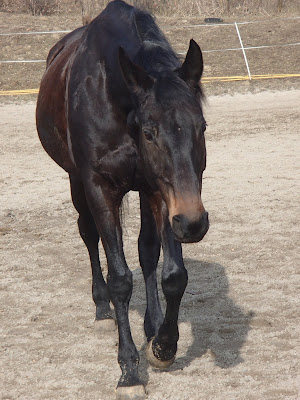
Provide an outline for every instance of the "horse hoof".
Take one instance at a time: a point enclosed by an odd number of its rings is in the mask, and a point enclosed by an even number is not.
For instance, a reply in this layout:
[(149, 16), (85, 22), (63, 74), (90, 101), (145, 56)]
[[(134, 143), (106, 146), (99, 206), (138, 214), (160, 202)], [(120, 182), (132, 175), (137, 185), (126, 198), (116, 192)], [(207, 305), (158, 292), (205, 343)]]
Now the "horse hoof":
[(146, 395), (145, 390), (143, 385), (137, 385), (135, 386), (125, 386), (117, 387), (116, 392), (116, 399), (119, 400), (144, 400), (146, 399)]
[(161, 369), (165, 369), (172, 365), (175, 360), (175, 355), (169, 360), (160, 360), (154, 355), (152, 346), (153, 340), (154, 339), (151, 339), (148, 344), (146, 350), (146, 355), (149, 362), (151, 366), (157, 368)]
[(100, 333), (108, 333), (116, 331), (116, 324), (114, 319), (110, 318), (106, 319), (98, 320), (95, 320), (94, 326), (96, 331)]

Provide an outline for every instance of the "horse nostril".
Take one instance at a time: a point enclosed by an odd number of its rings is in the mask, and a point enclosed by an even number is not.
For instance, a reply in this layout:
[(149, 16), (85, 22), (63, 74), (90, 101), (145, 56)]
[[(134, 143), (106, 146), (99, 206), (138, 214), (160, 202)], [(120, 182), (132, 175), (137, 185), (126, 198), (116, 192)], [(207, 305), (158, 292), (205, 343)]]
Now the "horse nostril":
[(176, 222), (176, 223), (180, 223), (180, 215), (176, 215), (174, 216), (173, 217), (173, 223)]

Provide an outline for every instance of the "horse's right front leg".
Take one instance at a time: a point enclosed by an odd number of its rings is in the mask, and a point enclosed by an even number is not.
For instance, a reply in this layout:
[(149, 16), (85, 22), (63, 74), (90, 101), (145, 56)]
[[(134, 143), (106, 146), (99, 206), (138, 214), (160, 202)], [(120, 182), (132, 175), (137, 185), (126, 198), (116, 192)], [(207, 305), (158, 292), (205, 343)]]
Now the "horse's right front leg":
[(157, 288), (157, 277), (156, 273), (158, 260), (160, 255), (161, 243), (158, 233), (157, 223), (156, 223), (151, 206), (155, 209), (155, 196), (148, 196), (141, 191), (140, 196), (141, 224), (140, 234), (138, 242), (139, 248), (139, 258), (143, 273), (146, 287), (147, 307), (144, 322), (144, 328), (147, 339), (149, 341), (156, 335), (164, 319), (161, 308)]
[(145, 390), (139, 378), (138, 373), (139, 355), (132, 338), (128, 314), (130, 300), (132, 292), (132, 274), (127, 265), (123, 251), (122, 232), (119, 215), (119, 209), (123, 195), (123, 193), (118, 193), (104, 181), (99, 185), (95, 184), (92, 176), (84, 181), (86, 197), (100, 235), (106, 255), (108, 264), (108, 271), (107, 284), (110, 298), (114, 306), (117, 321), (119, 336), (118, 360), (122, 374), (117, 386), (117, 399), (122, 400), (137, 400), (145, 398)]

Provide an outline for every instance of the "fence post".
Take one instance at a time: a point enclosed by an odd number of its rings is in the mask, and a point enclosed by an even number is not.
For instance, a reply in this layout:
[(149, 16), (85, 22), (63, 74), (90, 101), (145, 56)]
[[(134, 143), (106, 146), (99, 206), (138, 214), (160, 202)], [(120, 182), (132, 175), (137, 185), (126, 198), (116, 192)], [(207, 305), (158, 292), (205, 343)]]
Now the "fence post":
[(237, 23), (235, 21), (235, 25), (236, 29), (239, 39), (243, 53), (245, 62), (246, 64), (247, 69), (249, 78), (250, 81), (251, 79), (251, 75), (248, 62), (247, 58), (243, 44), (240, 33), (238, 27)]

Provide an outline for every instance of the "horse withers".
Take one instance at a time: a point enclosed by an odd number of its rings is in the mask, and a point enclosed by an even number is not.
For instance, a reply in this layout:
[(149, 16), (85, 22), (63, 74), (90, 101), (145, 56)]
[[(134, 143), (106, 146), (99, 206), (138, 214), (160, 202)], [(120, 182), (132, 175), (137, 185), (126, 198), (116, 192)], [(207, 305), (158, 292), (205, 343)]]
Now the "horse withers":
[[(69, 174), (73, 204), (79, 213), (78, 224), (80, 234), (89, 252), (93, 276), (92, 291), (96, 309), (96, 320), (99, 325), (115, 324), (109, 302), (113, 303), (119, 334), (118, 359), (122, 372), (117, 388), (117, 399), (137, 399), (145, 397), (145, 391), (138, 374), (139, 355), (132, 338), (128, 316), (128, 310), (132, 289), (132, 274), (127, 265), (123, 251), (122, 234), (119, 211), (124, 195), (131, 190), (140, 191), (141, 228), (138, 242), (140, 262), (145, 280), (147, 304), (144, 322), (144, 328), (148, 343), (147, 356), (151, 364), (159, 368), (166, 368), (175, 360), (178, 338), (178, 316), (181, 299), (186, 288), (188, 277), (183, 261), (181, 243), (199, 242), (209, 228), (208, 216), (201, 199), (202, 177), (206, 162), (206, 153), (204, 133), (206, 125), (201, 106), (202, 92), (199, 82), (203, 71), (202, 53), (195, 41), (191, 40), (185, 60), (181, 62), (150, 15), (119, 0), (110, 3), (102, 13), (89, 24), (68, 34), (49, 51), (46, 70), (41, 82), (36, 111), (37, 128), (44, 150)], [(163, 316), (158, 296), (156, 272), (161, 246), (163, 250), (162, 288), (166, 301), (166, 312)], [(106, 282), (101, 271), (98, 249), (99, 238), (101, 238), (108, 264), (108, 274)]]

